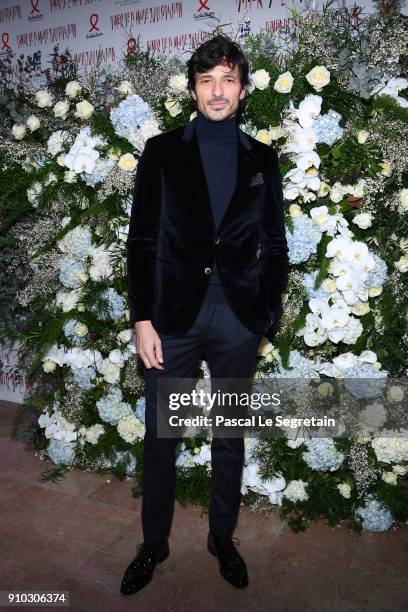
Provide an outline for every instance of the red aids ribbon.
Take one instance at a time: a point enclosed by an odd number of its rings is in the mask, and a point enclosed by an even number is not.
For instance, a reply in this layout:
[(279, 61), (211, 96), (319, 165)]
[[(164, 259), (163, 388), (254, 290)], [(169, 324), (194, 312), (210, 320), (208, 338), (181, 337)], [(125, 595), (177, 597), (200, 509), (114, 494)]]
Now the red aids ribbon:
[(99, 28), (97, 26), (98, 20), (99, 22), (99, 18), (98, 14), (95, 13), (91, 14), (89, 21), (90, 19), (91, 28), (90, 26), (89, 32), (95, 30), (99, 31)]
[(3, 43), (2, 50), (7, 49), (7, 48), (10, 49), (10, 45), (8, 44), (9, 40), (9, 33), (5, 32), (2, 35), (2, 41)]

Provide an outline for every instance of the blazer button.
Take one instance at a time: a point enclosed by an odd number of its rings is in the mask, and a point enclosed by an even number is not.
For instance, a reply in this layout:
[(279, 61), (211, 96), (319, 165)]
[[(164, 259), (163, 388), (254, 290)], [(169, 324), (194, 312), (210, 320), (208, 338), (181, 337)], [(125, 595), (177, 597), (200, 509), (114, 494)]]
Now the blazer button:
[(210, 274), (211, 273), (211, 269), (210, 267), (206, 267), (204, 271), (205, 271), (206, 274)]
[(215, 244), (219, 244), (220, 240), (221, 239), (217, 236), (215, 239)]

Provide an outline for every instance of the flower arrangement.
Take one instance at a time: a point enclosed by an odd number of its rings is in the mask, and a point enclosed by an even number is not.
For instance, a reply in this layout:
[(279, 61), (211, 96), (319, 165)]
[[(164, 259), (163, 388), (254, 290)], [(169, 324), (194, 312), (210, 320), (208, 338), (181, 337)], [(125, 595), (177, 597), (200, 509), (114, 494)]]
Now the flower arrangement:
[[(147, 139), (191, 120), (195, 113), (180, 64), (139, 54), (128, 58), (123, 73), (79, 77), (74, 68), (65, 83), (58, 74), (39, 89), (27, 82), (22, 91), (7, 91), (17, 111), (6, 115), (2, 128), (0, 154), (5, 167), (2, 203), (4, 244), (11, 248), (4, 279), (6, 287), (18, 266), (24, 273), (14, 291), (13, 319), (2, 329), (2, 336), (20, 341), (23, 368), (38, 381), (25, 403), (37, 405), (40, 412), (36, 442), (41, 455), (67, 470), (74, 466), (89, 470), (112, 471), (122, 477), (141, 476), (144, 427), (144, 394), (126, 300), (125, 244), (136, 168)], [(322, 379), (322, 394), (331, 392), (324, 378), (344, 379), (356, 397), (367, 391), (363, 379), (374, 379), (380, 386), (390, 377), (401, 378), (406, 374), (408, 237), (406, 232), (408, 207), (406, 136), (408, 121), (403, 55), (407, 25), (398, 15), (369, 17), (359, 35), (369, 41), (363, 58), (350, 22), (349, 48), (341, 50), (336, 25), (315, 19), (313, 27), (295, 13), (297, 53), (282, 55), (273, 34), (250, 35), (242, 41), (252, 66), (241, 128), (279, 153), (291, 269), (282, 320), (274, 339), (264, 338), (259, 349), (256, 378)], [(303, 529), (310, 520), (323, 515), (331, 525), (346, 519), (353, 528), (381, 531), (408, 519), (408, 452), (406, 430), (389, 432), (383, 437), (294, 439), (286, 434), (270, 440), (246, 439), (242, 491), (246, 503), (258, 511), (279, 507), (294, 529)], [(210, 440), (187, 439), (178, 447), (179, 498), (206, 504), (211, 466)], [(398, 407), (406, 398), (404, 387), (389, 387), (390, 399)], [(205, 360), (199, 365), (202, 378), (210, 377)], [(381, 408), (369, 409), (381, 419)]]

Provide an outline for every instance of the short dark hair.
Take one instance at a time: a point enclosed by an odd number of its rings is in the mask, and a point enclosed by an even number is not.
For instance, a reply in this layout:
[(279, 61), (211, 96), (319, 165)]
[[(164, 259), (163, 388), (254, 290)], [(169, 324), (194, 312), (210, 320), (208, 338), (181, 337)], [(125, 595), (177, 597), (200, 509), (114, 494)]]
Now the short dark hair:
[[(202, 73), (219, 65), (226, 64), (232, 69), (238, 66), (240, 77), (241, 87), (246, 87), (249, 82), (249, 74), (250, 66), (239, 44), (235, 42), (223, 33), (219, 33), (199, 46), (194, 52), (186, 63), (188, 71), (187, 76), (188, 81), (187, 88), (190, 92), (195, 91), (196, 79), (196, 73)], [(237, 115), (242, 112), (245, 100), (240, 100)]]

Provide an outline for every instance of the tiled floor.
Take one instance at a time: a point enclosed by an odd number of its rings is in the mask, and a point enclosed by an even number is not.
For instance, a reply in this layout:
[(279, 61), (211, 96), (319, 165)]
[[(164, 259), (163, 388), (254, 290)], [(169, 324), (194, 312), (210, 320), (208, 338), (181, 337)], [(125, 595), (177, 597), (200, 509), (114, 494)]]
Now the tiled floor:
[[(123, 596), (118, 592), (121, 578), (142, 536), (140, 521), (140, 500), (131, 496), (132, 481), (120, 481), (112, 477), (109, 484), (106, 476), (76, 471), (70, 473), (59, 483), (40, 483), (38, 478), (48, 465), (26, 449), (24, 442), (10, 440), (11, 421), (17, 405), (10, 402), (0, 402), (0, 590), (69, 590), (71, 605), (67, 609), (86, 612), (136, 610), (153, 612), (206, 612), (214, 606), (221, 612), (288, 611), (292, 612), (305, 611), (408, 611), (408, 527), (382, 534), (365, 532), (360, 536), (350, 533), (343, 527), (331, 529), (320, 523), (314, 524), (303, 533), (295, 534), (276, 515), (266, 518), (243, 507), (235, 534), (240, 540), (239, 550), (247, 563), (250, 581), (248, 589), (238, 590), (231, 586), (219, 575), (217, 561), (206, 551), (207, 517), (199, 508), (176, 505), (170, 541), (170, 557), (157, 568), (152, 582), (143, 590), (131, 596)], [(39, 607), (30, 610), (44, 610)]]

